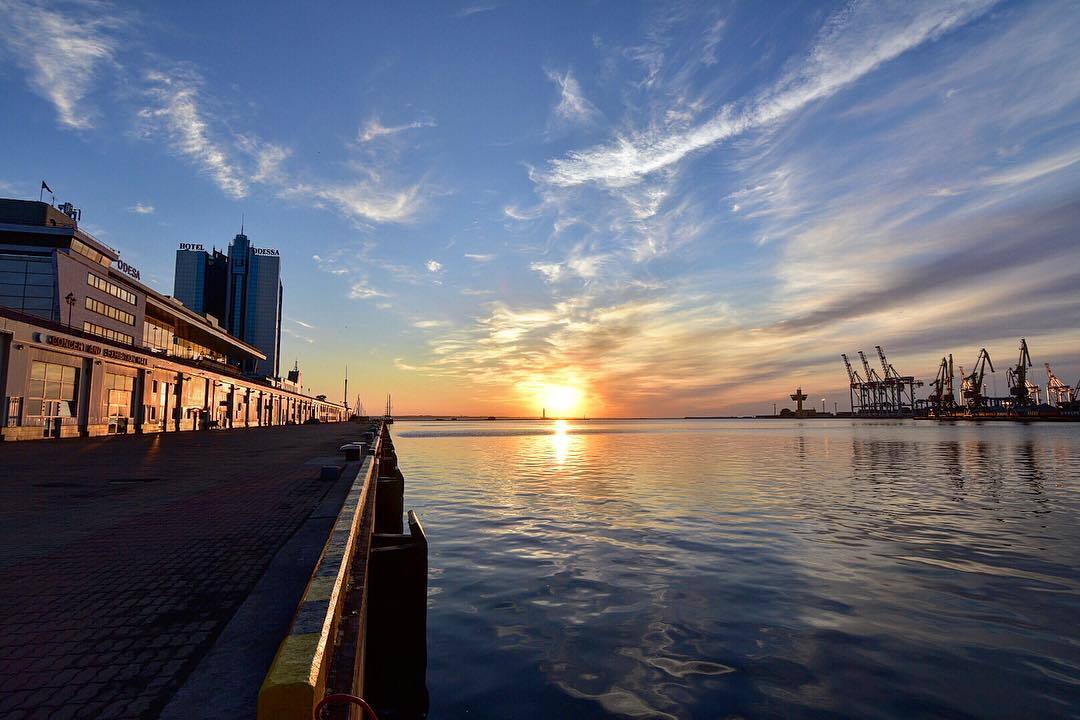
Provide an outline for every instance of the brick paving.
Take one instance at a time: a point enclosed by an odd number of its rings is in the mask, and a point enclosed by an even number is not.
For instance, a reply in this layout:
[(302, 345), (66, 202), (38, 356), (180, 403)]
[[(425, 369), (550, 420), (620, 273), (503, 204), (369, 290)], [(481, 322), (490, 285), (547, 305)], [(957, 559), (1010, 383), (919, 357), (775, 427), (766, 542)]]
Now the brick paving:
[[(332, 484), (318, 480), (320, 464), (356, 433), (353, 425), (272, 427), (224, 432), (0, 444), (0, 718), (154, 718), (173, 695), (250, 592), (280, 547), (314, 510)], [(281, 598), (295, 607), (296, 598)]]

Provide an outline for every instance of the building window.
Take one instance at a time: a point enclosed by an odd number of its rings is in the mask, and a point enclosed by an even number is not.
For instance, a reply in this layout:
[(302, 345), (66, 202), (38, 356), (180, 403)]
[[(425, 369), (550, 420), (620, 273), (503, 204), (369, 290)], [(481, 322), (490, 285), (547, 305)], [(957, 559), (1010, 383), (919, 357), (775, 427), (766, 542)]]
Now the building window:
[(107, 267), (111, 264), (111, 260), (101, 253), (90, 247), (76, 238), (72, 238), (71, 245), (71, 249), (98, 264)]
[(76, 367), (38, 361), (32, 361), (31, 378), (28, 396), (27, 415), (36, 419), (42, 424), (44, 437), (58, 437), (63, 418), (77, 417), (77, 405), (76, 394), (78, 382), (78, 371)]
[(106, 391), (107, 410), (109, 426), (108, 430), (109, 434), (125, 434), (128, 430), (128, 426), (132, 413), (132, 402), (134, 386), (134, 377), (106, 372), (104, 376), (104, 383)]
[(83, 331), (95, 335), (117, 342), (129, 345), (134, 345), (134, 337), (130, 335), (86, 321), (83, 322)]
[(134, 327), (135, 321), (135, 316), (131, 313), (119, 309), (90, 297), (86, 297), (85, 302), (86, 309)]
[(88, 273), (87, 281), (88, 285), (111, 295), (132, 305), (137, 305), (137, 298), (135, 294), (115, 284), (97, 276), (92, 273)]
[(59, 311), (57, 303), (56, 278), (51, 256), (19, 255), (1, 253), (0, 258), (0, 306), (6, 307), (54, 321), (59, 321)]

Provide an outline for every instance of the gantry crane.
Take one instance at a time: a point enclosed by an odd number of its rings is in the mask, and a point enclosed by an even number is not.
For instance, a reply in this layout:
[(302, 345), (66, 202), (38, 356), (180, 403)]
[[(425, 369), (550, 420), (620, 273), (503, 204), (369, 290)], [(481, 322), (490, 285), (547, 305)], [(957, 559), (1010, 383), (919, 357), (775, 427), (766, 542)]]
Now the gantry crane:
[(875, 348), (878, 354), (884, 376), (882, 383), (882, 393), (885, 404), (884, 410), (889, 413), (900, 413), (915, 412), (915, 387), (922, 387), (924, 383), (916, 380), (913, 376), (902, 376), (887, 359), (882, 346), (876, 344)]
[(1047, 401), (1051, 402), (1059, 407), (1065, 406), (1069, 406), (1076, 400), (1076, 392), (1074, 387), (1064, 384), (1053, 372), (1049, 363), (1044, 363), (1048, 379), (1047, 388)]
[(863, 351), (859, 349), (858, 354), (861, 360), (864, 370), (866, 379), (864, 386), (868, 401), (863, 407), (863, 411), (877, 413), (883, 411), (884, 400), (883, 395), (882, 379), (871, 366)]
[[(865, 384), (862, 378), (852, 366), (846, 353), (841, 353), (849, 379), (849, 400), (852, 413), (859, 413), (867, 402)], [(856, 403), (856, 394), (859, 396)]]
[(984, 379), (987, 366), (991, 373), (995, 372), (988, 352), (984, 346), (980, 351), (976, 361), (975, 368), (970, 375), (965, 375), (961, 366), (961, 375), (962, 379), (961, 394), (963, 402), (970, 408), (982, 407), (985, 403), (987, 398), (984, 392)]
[(1035, 384), (1029, 382), (1027, 376), (1027, 368), (1032, 367), (1026, 339), (1021, 338), (1019, 350), (1019, 357), (1017, 365), (1007, 369), (1007, 377), (1010, 394), (1013, 398), (1014, 404), (1018, 406), (1027, 406), (1032, 405), (1031, 386)]

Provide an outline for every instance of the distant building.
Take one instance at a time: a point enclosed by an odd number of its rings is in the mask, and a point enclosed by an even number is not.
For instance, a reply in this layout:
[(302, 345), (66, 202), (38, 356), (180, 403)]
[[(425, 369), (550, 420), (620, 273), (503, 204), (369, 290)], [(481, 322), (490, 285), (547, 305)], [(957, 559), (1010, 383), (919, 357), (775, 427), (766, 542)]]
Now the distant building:
[(804, 408), (802, 403), (809, 398), (802, 390), (800, 385), (795, 392), (789, 396), (796, 404), (796, 409), (793, 411), (787, 407), (780, 410), (780, 417), (795, 417), (799, 418), (808, 417), (815, 417), (817, 413), (815, 408)]
[(277, 250), (253, 247), (248, 237), (241, 232), (233, 240), (228, 249), (228, 284), (226, 308), (226, 325), (230, 333), (261, 350), (267, 357), (244, 369), (250, 374), (280, 378), (280, 349), (283, 287), (280, 278), (280, 258)]
[(241, 231), (230, 243), (227, 255), (216, 250), (208, 253), (202, 245), (185, 243), (177, 250), (174, 280), (174, 296), (194, 311), (214, 318), (233, 335), (258, 348), (266, 355), (266, 360), (244, 362), (245, 373), (262, 377), (280, 378), (280, 348), (283, 287), (280, 278), (280, 257), (277, 250), (253, 247), (248, 237)]
[(216, 249), (208, 253), (201, 244), (183, 243), (176, 253), (173, 296), (179, 300), (186, 306), (198, 313), (211, 316), (221, 322), (225, 321), (228, 281), (228, 257)]

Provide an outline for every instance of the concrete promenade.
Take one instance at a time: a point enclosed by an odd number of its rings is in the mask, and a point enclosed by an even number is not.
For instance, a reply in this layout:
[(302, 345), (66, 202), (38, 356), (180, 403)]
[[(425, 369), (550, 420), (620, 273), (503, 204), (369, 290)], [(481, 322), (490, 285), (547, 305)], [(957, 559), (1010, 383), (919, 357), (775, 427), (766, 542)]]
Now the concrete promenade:
[(287, 628), (345, 492), (345, 483), (320, 481), (318, 472), (323, 464), (343, 464), (335, 448), (357, 435), (356, 425), (336, 424), (10, 444), (0, 444), (0, 718), (129, 718), (168, 715), (195, 717), (253, 717), (258, 687)]

